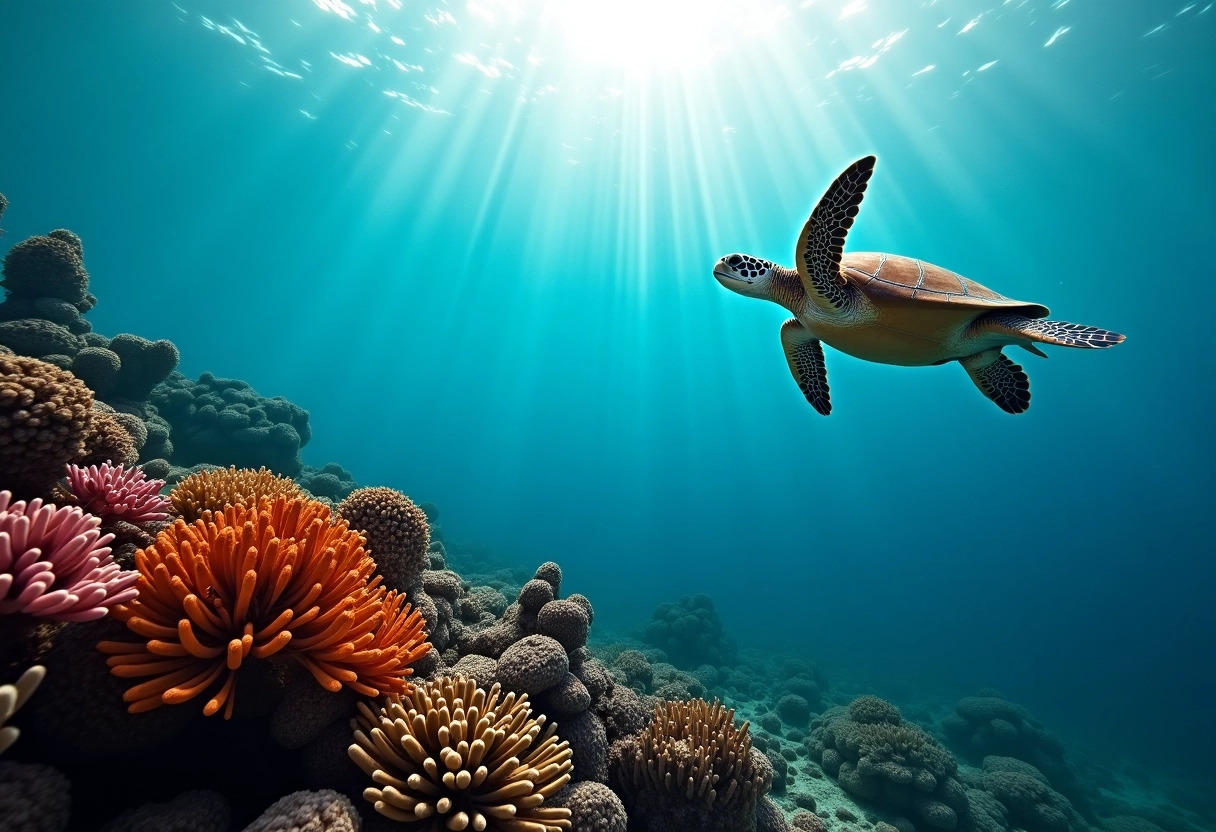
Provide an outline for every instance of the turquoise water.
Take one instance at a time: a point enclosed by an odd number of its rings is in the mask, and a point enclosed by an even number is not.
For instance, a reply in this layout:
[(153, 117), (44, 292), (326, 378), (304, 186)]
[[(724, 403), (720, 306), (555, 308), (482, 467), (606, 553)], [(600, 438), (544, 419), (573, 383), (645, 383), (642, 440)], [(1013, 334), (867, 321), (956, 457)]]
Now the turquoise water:
[[(598, 628), (640, 628), (656, 604), (700, 591), (713, 596), (729, 632), (749, 649), (796, 650), (878, 687), (962, 694), (997, 686), (1069, 740), (1211, 778), (1216, 684), (1211, 332), (1216, 14), (1211, 4), (1140, 2), (846, 2), (702, 4), (482, 3), (233, 2), (25, 3), (0, 3), (0, 188), (10, 200), (5, 243), (66, 225), (84, 238), (98, 331), (174, 340), (187, 376), (213, 370), (308, 408), (314, 433), (304, 461), (342, 463), (361, 484), (387, 484), (439, 505), (448, 538), (483, 543), (525, 564), (560, 560), (569, 587), (594, 599)], [(791, 265), (796, 234), (826, 185), (853, 160), (873, 152), (880, 160), (847, 249), (897, 252), (939, 264), (1011, 296), (1050, 305), (1056, 317), (1126, 332), (1127, 343), (1102, 354), (1050, 348), (1051, 361), (1020, 355), (1035, 394), (1029, 413), (1011, 417), (982, 399), (958, 366), (900, 369), (827, 352), (834, 414), (814, 414), (790, 378), (777, 341), (784, 310), (728, 293), (710, 275), (716, 258), (737, 250)]]

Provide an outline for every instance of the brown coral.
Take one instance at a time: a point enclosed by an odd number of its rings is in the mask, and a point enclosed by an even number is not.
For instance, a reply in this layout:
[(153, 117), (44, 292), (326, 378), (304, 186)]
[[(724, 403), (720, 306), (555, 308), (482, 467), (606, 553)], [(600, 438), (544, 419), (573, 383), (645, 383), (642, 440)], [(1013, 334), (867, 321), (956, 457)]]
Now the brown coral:
[(651, 723), (638, 736), (625, 738), (614, 752), (615, 774), (632, 821), (637, 820), (640, 829), (655, 830), (671, 828), (713, 830), (744, 830), (754, 828), (755, 805), (767, 789), (765, 775), (754, 767), (748, 723), (735, 727), (733, 709), (727, 710), (719, 701), (688, 700), (657, 703)]
[(386, 586), (403, 591), (408, 590), (418, 579), (429, 564), (428, 552), (430, 535), (426, 514), (406, 495), (387, 487), (368, 487), (355, 490), (339, 504), (336, 512), (352, 526), (366, 536), (368, 548), (383, 574)]
[(84, 450), (87, 425), (93, 398), (92, 392), (74, 375), (49, 363), (28, 357), (0, 355), (0, 479), (18, 498), (43, 496), (62, 472), (66, 464), (78, 458)]
[(406, 605), (404, 595), (384, 591), (359, 535), (340, 520), (331, 523), (329, 508), (320, 502), (282, 497), (261, 500), (256, 508), (231, 506), (191, 525), (179, 520), (158, 536), (155, 545), (136, 552), (139, 598), (111, 610), (140, 641), (103, 641), (98, 645), (115, 675), (124, 678), (152, 677), (128, 689), (124, 695), (132, 714), (190, 700), (224, 680), (203, 710), (209, 716), (223, 708), (225, 719), (232, 715), (237, 672), (245, 660), (279, 656), (300, 662), (325, 689), (336, 692), (344, 685), (366, 696), (407, 691), (410, 665), (428, 652), (421, 616)]
[(138, 449), (134, 440), (115, 414), (95, 407), (88, 416), (85, 438), (85, 449), (81, 457), (72, 461), (82, 466), (97, 465), (108, 463), (114, 465), (133, 465), (138, 457)]
[(204, 470), (187, 476), (173, 488), (169, 496), (174, 514), (189, 523), (203, 518), (204, 511), (223, 511), (230, 506), (254, 506), (260, 499), (281, 496), (289, 498), (303, 498), (304, 494), (298, 485), (289, 478), (276, 475), (264, 467), (257, 469), (239, 469), (233, 466), (226, 469)]
[(363, 792), (382, 816), (414, 825), (406, 828), (434, 832), (442, 830), (491, 830), (495, 832), (559, 832), (570, 829), (570, 809), (542, 805), (571, 780), (571, 751), (565, 741), (559, 742), (552, 724), (542, 733), (545, 716), (533, 717), (526, 695), (505, 694), (497, 683), (487, 690), (459, 675), (420, 685), (409, 696), (390, 695), (386, 703), (376, 707), (361, 702), (350, 757), (378, 785)]

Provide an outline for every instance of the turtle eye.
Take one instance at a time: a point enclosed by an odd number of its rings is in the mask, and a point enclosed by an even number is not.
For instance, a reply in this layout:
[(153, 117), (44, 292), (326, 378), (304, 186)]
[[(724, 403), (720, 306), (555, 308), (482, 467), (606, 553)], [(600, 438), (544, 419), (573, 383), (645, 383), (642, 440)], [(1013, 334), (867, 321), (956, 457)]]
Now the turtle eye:
[(727, 261), (729, 265), (736, 268), (739, 267), (742, 262), (743, 258), (738, 254), (734, 254), (729, 257)]

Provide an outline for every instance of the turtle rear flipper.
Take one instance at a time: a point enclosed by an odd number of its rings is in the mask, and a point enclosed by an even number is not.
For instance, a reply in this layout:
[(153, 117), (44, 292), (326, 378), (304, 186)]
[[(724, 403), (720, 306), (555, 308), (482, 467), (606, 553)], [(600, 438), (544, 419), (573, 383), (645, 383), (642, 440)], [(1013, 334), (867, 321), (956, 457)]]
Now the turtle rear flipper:
[(998, 349), (987, 350), (959, 360), (979, 390), (1006, 412), (1016, 414), (1024, 412), (1028, 409), (1031, 397), (1028, 377), (1021, 367), (1006, 356)]
[(1027, 318), (1021, 315), (1006, 313), (990, 313), (977, 319), (974, 326), (981, 331), (1002, 333), (1021, 339), (1062, 346), (1087, 349), (1105, 349), (1125, 341), (1124, 335), (1101, 328), (1055, 320)]

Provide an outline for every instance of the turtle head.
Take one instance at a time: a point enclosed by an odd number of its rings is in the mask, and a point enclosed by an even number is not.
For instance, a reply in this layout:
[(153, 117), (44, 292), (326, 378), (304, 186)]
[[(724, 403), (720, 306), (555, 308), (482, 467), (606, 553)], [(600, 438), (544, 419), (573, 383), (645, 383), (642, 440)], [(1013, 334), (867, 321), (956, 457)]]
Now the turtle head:
[(740, 294), (751, 297), (767, 298), (776, 267), (772, 262), (748, 255), (736, 253), (725, 256), (718, 260), (713, 269), (714, 276), (725, 287)]

